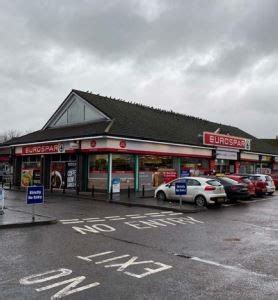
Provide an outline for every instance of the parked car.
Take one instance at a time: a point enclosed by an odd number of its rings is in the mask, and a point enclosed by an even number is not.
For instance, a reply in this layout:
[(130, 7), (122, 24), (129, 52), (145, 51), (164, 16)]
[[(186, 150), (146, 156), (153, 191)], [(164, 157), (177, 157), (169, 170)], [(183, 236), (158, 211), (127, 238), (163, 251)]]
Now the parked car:
[(251, 174), (253, 175), (249, 175), (254, 179), (260, 181), (258, 182), (263, 182), (265, 185), (265, 193), (269, 194), (267, 195), (272, 195), (275, 191), (275, 185), (273, 179), (272, 180), (271, 176), (263, 174)]
[(256, 196), (256, 192), (255, 185), (248, 177), (249, 176), (239, 175), (226, 175), (226, 177), (230, 178), (247, 187), (248, 191), (250, 197)]
[(278, 189), (278, 174), (272, 174), (271, 176), (274, 182), (276, 189)]
[(227, 196), (225, 192), (224, 188), (217, 180), (209, 178), (197, 177), (182, 177), (184, 178), (179, 178), (168, 183), (160, 185), (155, 191), (155, 197), (160, 200), (178, 200), (180, 196), (175, 195), (175, 183), (180, 183), (186, 181), (187, 185), (187, 194), (182, 196), (181, 196), (183, 201), (187, 201), (195, 203), (198, 206), (205, 206), (209, 204), (220, 204), (226, 201)]
[(215, 177), (224, 187), (228, 199), (233, 200), (244, 199), (249, 198), (249, 194), (248, 189), (245, 185), (241, 184), (234, 180), (225, 176), (218, 176), (220, 177)]

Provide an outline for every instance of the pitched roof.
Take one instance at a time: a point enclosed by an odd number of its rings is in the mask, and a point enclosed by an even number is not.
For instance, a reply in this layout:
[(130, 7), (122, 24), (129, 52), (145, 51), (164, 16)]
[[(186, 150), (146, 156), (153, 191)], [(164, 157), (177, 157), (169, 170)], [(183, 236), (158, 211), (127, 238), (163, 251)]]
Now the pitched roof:
[(205, 130), (213, 132), (220, 128), (220, 133), (247, 138), (251, 139), (251, 151), (261, 153), (278, 154), (278, 150), (261, 140), (260, 140), (236, 127), (221, 124), (182, 114), (160, 110), (139, 104), (114, 99), (77, 90), (71, 91), (81, 97), (113, 120), (109, 127), (109, 132), (105, 131), (109, 121), (104, 121), (97, 123), (78, 125), (60, 128), (49, 128), (32, 133), (19, 138), (14, 139), (8, 144), (15, 144), (37, 142), (98, 135), (107, 135), (158, 141), (203, 146), (202, 139), (202, 134)]
[(278, 149), (278, 138), (274, 139), (261, 139), (262, 141), (272, 146), (273, 147), (274, 147)]

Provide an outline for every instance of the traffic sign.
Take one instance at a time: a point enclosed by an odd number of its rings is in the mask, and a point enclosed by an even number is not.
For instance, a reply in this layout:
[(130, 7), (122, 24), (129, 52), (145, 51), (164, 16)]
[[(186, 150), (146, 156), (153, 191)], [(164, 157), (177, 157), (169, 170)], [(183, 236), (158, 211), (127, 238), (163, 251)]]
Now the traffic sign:
[(181, 182), (176, 182), (175, 185), (175, 194), (180, 196), (188, 194), (187, 193), (187, 185), (186, 181), (179, 181)]
[(44, 187), (42, 186), (28, 186), (27, 188), (26, 203), (29, 204), (42, 204), (44, 201)]

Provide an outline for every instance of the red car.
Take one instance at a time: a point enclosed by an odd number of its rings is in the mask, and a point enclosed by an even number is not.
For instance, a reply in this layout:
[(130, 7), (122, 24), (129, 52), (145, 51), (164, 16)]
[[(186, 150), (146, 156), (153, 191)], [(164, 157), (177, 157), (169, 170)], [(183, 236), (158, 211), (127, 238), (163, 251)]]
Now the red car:
[(250, 174), (252, 175), (248, 175), (248, 177), (252, 182), (253, 183), (254, 183), (257, 197), (258, 196), (262, 196), (266, 194), (267, 190), (267, 184), (266, 182), (261, 180), (259, 177), (259, 176), (254, 175)]
[(225, 176), (234, 180), (248, 188), (248, 192), (250, 196), (251, 197), (256, 195), (256, 191), (255, 184), (247, 177), (249, 176), (237, 175), (227, 175)]
[(278, 189), (278, 174), (272, 174), (271, 176), (274, 182), (276, 189)]

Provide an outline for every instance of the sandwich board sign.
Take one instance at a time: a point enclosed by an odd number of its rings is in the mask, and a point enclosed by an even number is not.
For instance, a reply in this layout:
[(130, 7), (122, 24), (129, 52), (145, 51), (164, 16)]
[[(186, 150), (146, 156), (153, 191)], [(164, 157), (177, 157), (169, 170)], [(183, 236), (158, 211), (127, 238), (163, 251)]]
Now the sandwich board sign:
[(4, 214), (4, 202), (5, 194), (4, 196), (5, 192), (3, 188), (0, 188), (0, 198), (1, 206), (0, 215), (3, 214)]
[(42, 204), (44, 201), (44, 187), (42, 186), (28, 186), (27, 189), (26, 199), (26, 203), (29, 205), (30, 203), (32, 206), (32, 220), (34, 223), (35, 218), (34, 205), (37, 204)]

